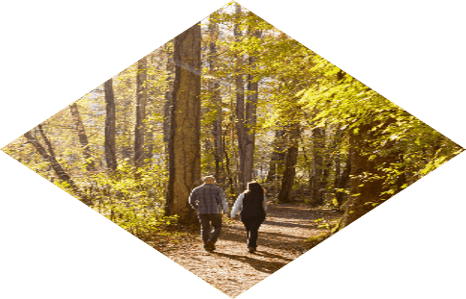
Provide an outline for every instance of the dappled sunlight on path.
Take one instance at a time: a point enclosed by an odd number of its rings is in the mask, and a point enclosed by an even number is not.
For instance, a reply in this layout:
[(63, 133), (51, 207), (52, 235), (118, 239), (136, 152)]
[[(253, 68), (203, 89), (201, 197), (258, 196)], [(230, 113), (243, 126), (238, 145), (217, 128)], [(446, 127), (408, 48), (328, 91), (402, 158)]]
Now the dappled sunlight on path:
[[(309, 244), (304, 241), (315, 234), (321, 232), (313, 220), (322, 218), (322, 211), (316, 211), (303, 204), (288, 204), (274, 205), (269, 205), (267, 218), (259, 230), (258, 247), (255, 253), (247, 253), (246, 240), (246, 233), (241, 222), (237, 220), (231, 221), (224, 221), (222, 233), (216, 245), (216, 250), (210, 253), (205, 251), (199, 237), (196, 243), (163, 253), (174, 261), (231, 297), (235, 297), (247, 290), (304, 253), (309, 249)], [(327, 212), (327, 216), (331, 218), (339, 217), (338, 213)]]

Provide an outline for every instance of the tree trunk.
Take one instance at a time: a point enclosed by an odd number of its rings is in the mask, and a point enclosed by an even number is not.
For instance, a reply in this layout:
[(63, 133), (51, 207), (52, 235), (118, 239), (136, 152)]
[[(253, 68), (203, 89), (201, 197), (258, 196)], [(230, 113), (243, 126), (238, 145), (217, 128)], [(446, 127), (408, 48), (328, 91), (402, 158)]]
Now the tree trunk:
[[(133, 100), (130, 96), (122, 101), (123, 109), (119, 110), (122, 112), (119, 116), (120, 129), (118, 130), (119, 144), (119, 150), (124, 161), (125, 160), (133, 160), (134, 156), (133, 155), (134, 150), (134, 146), (132, 146), (133, 140), (133, 133), (131, 129), (132, 123), (131, 107), (133, 103)], [(127, 77), (127, 89), (133, 89), (131, 79)], [(115, 151), (115, 155), (117, 158), (117, 154)]]
[(311, 197), (312, 197), (311, 191), (312, 189), (312, 162), (309, 158), (306, 152), (307, 152), (307, 150), (305, 146), (303, 146), (302, 150), (304, 161), (304, 166), (306, 170), (309, 179), (308, 181), (308, 185), (309, 191), (308, 196)]
[(47, 147), (48, 151), (43, 147), (36, 138), (34, 138), (30, 132), (25, 133), (24, 135), (28, 143), (32, 144), (37, 151), (42, 157), (45, 160), (49, 162), (51, 167), (54, 171), (59, 180), (67, 183), (77, 196), (81, 197), (82, 201), (88, 206), (92, 206), (92, 201), (84, 194), (81, 191), (78, 187), (58, 162), (54, 153), (52, 145), (46, 136), (41, 124), (37, 126)]
[[(160, 65), (161, 59), (157, 59), (151, 54), (146, 56), (146, 82), (147, 82), (145, 87), (146, 93), (146, 107), (145, 116), (146, 114), (144, 145), (144, 163), (148, 165), (152, 165), (152, 160), (154, 153), (154, 141), (155, 127), (158, 126), (158, 122), (149, 117), (158, 111), (156, 103), (154, 100), (156, 98), (161, 94), (160, 86), (153, 87), (149, 85), (149, 84), (158, 78), (154, 73)], [(160, 56), (160, 51), (155, 52)], [(150, 70), (154, 70), (151, 72)]]
[(290, 130), (288, 134), (288, 148), (286, 153), (285, 162), (285, 169), (283, 173), (281, 188), (277, 200), (279, 202), (289, 202), (292, 200), (291, 195), (292, 189), (294, 182), (296, 172), (295, 168), (297, 161), (298, 153), (299, 147), (298, 149), (300, 134), (300, 128), (296, 123)]
[[(383, 133), (384, 127), (379, 128), (375, 131), (370, 130), (378, 124), (375, 123), (360, 125), (356, 130), (350, 130), (350, 140), (351, 178), (350, 197), (348, 200), (346, 209), (342, 223), (344, 228), (363, 216), (394, 195), (380, 193), (386, 191), (388, 186), (384, 184), (384, 179), (385, 173), (377, 167), (397, 162), (396, 155), (383, 155), (380, 153), (392, 146), (388, 144), (382, 148), (376, 148), (371, 144)], [(369, 159), (370, 154), (376, 152), (377, 149), (378, 155), (375, 159)], [(388, 119), (386, 123), (391, 122)]]
[(225, 183), (225, 169), (223, 161), (224, 161), (224, 152), (222, 138), (223, 134), (222, 125), (222, 116), (221, 99), (219, 94), (216, 95), (217, 113), (216, 118), (213, 129), (214, 143), (215, 152), (214, 156), (215, 160), (215, 176), (219, 184), (222, 185)]
[(72, 118), (75, 124), (76, 129), (78, 134), (78, 138), (83, 152), (83, 156), (85, 160), (86, 164), (86, 168), (88, 171), (95, 172), (96, 170), (94, 162), (90, 151), (89, 144), (86, 132), (76, 103), (69, 106)]
[(311, 206), (317, 206), (323, 203), (322, 189), (323, 185), (323, 158), (325, 130), (324, 128), (314, 128), (312, 131), (312, 136), (314, 148), (313, 168), (312, 183), (312, 197)]
[[(245, 161), (245, 156), (246, 148), (245, 150), (246, 138), (245, 122), (244, 117), (245, 117), (244, 104), (244, 85), (242, 71), (241, 67), (242, 63), (242, 57), (237, 54), (235, 55), (236, 61), (236, 70), (237, 74), (235, 75), (236, 97), (236, 107), (238, 146), (239, 166), (237, 170), (237, 174), (239, 187), (241, 193), (245, 188), (245, 175), (244, 171)], [(241, 6), (236, 3), (236, 8), (235, 12), (237, 21), (235, 22), (234, 33), (235, 38), (236, 42), (240, 42), (242, 35), (242, 33), (239, 27), (239, 23), (241, 15)]]
[[(245, 138), (244, 151), (243, 179), (245, 185), (252, 180), (253, 169), (254, 165), (255, 141), (255, 132), (257, 113), (256, 115), (258, 99), (258, 82), (254, 74), (248, 74), (247, 89), (248, 90), (245, 111), (246, 114), (244, 138)], [(252, 53), (248, 59), (249, 66), (252, 71), (254, 71), (256, 67), (256, 53)], [(248, 32), (248, 36), (253, 36), (260, 39), (261, 34), (261, 30), (255, 30), (254, 33)]]
[[(341, 172), (341, 152), (343, 137), (343, 129), (342, 131), (340, 125), (338, 125), (335, 131), (333, 145), (331, 149), (335, 156), (335, 175), (333, 185), (333, 190), (337, 190), (340, 183), (342, 173)], [(334, 196), (337, 196), (336, 192)], [(339, 202), (337, 205), (339, 206)]]
[(138, 61), (137, 82), (137, 96), (136, 117), (135, 134), (134, 157), (134, 164), (136, 168), (141, 168), (144, 164), (144, 143), (145, 127), (146, 127), (144, 122), (146, 114), (145, 112), (147, 100), (147, 90), (146, 86), (147, 82), (147, 63), (146, 56)]
[(275, 185), (278, 178), (281, 175), (284, 162), (285, 162), (286, 150), (286, 146), (284, 138), (284, 134), (285, 134), (284, 130), (276, 130), (273, 143), (273, 151), (270, 160), (269, 166), (269, 170), (267, 176), (266, 181), (269, 186), (269, 192), (275, 192), (277, 188)]
[[(230, 125), (229, 132), (230, 136), (229, 140), (230, 140), (231, 160), (230, 158), (231, 163), (228, 163), (227, 166), (228, 172), (231, 173), (230, 179), (232, 178), (231, 183), (232, 189), (235, 191), (230, 193), (239, 194), (245, 190), (239, 189), (238, 173), (239, 169), (239, 162), (238, 153), (235, 149), (235, 123), (236, 119), (234, 113), (231, 113), (230, 118)], [(230, 104), (230, 111), (234, 111), (235, 106), (233, 97), (231, 97)], [(229, 164), (234, 165), (234, 169), (233, 173), (230, 172)], [(226, 148), (224, 145), (226, 156), (226, 158), (228, 154)]]
[(105, 135), (105, 154), (107, 166), (108, 169), (113, 172), (117, 169), (116, 150), (115, 136), (116, 134), (116, 114), (114, 97), (113, 88), (113, 83), (112, 78), (104, 83), (106, 107)]
[(333, 185), (335, 190), (337, 189), (341, 178), (341, 158), (340, 151), (338, 148), (335, 158), (335, 176)]
[[(329, 136), (328, 141), (329, 142), (325, 141), (326, 137), (325, 128), (324, 131), (324, 139), (322, 143), (323, 148), (322, 152), (323, 160), (323, 168), (321, 180), (321, 205), (324, 204), (324, 197), (327, 192), (336, 188), (338, 180), (340, 174), (341, 162), (339, 156), (339, 152), (337, 155), (336, 153), (341, 145), (342, 137), (342, 131), (340, 130), (340, 126), (336, 126), (334, 134), (328, 134), (328, 135), (333, 135), (333, 140), (331, 140)], [(332, 166), (335, 161), (335, 180), (330, 185), (330, 174), (332, 170)]]
[(180, 223), (196, 223), (196, 216), (194, 210), (189, 206), (188, 198), (192, 189), (201, 179), (200, 152), (200, 122), (201, 102), (200, 98), (201, 88), (201, 33), (200, 24), (198, 23), (175, 38), (174, 46), (175, 76), (173, 95), (173, 103), (171, 113), (171, 132), (169, 146), (169, 179), (165, 215), (179, 215)]
[(170, 113), (171, 113), (173, 103), (172, 99), (174, 78), (175, 70), (175, 65), (173, 59), (173, 53), (170, 47), (170, 42), (165, 45), (166, 60), (167, 58), (166, 66), (166, 70), (168, 74), (167, 78), (168, 86), (167, 90), (165, 93), (165, 99), (163, 111), (164, 111), (163, 132), (163, 140), (165, 144), (166, 165), (168, 170), (169, 164), (169, 147), (170, 137), (171, 117)]
[(229, 156), (227, 151), (226, 140), (225, 140), (228, 133), (229, 132), (224, 132), (223, 139), (222, 137), (223, 146), (225, 161), (225, 167), (227, 183), (226, 185), (229, 189), (229, 193), (232, 197), (236, 199), (236, 194), (237, 196), (235, 185), (235, 178), (230, 169), (230, 161)]
[[(209, 90), (216, 108), (216, 118), (213, 125), (214, 147), (215, 171), (215, 176), (217, 181), (220, 185), (224, 185), (225, 179), (225, 171), (223, 163), (224, 157), (223, 155), (222, 126), (223, 119), (222, 118), (223, 113), (222, 108), (222, 101), (220, 93), (220, 85), (216, 79), (209, 81)], [(218, 30), (217, 24), (210, 18), (209, 27), (210, 38), (209, 49), (210, 50), (209, 63), (210, 72), (213, 73), (217, 70), (217, 50), (215, 41), (217, 40)]]
[(336, 180), (335, 185), (335, 189), (337, 190), (336, 195), (336, 199), (338, 207), (339, 207), (343, 204), (343, 200), (345, 193), (343, 192), (339, 192), (337, 191), (346, 188), (347, 184), (349, 180), (351, 167), (351, 160), (349, 155), (345, 166), (345, 167), (342, 173), (340, 175), (339, 171), (336, 175), (338, 179)]

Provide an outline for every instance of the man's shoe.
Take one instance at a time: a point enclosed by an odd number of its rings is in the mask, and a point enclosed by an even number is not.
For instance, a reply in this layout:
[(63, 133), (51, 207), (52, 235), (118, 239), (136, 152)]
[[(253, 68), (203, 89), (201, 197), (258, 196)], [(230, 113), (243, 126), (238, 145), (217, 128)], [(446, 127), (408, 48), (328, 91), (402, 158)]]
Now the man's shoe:
[(248, 251), (251, 253), (254, 253), (256, 250), (256, 248), (252, 247), (248, 247)]
[(207, 241), (206, 246), (205, 244), (205, 249), (208, 251), (214, 251), (215, 249), (215, 247), (214, 242), (210, 241)]

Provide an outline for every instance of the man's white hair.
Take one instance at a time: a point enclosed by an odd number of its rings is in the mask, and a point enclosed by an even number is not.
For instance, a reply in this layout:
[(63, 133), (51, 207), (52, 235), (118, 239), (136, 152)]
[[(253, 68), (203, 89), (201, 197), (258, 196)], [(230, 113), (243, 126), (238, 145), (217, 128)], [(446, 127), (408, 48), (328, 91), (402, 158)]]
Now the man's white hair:
[(208, 180), (214, 180), (215, 182), (215, 177), (211, 176), (205, 176), (203, 179), (204, 182)]

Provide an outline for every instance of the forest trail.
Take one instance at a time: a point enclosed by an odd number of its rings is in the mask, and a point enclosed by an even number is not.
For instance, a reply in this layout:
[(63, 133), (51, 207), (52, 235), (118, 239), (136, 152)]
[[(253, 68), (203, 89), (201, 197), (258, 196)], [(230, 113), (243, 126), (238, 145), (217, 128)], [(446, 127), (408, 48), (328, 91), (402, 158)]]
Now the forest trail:
[(306, 239), (323, 231), (314, 220), (323, 218), (329, 220), (335, 219), (341, 215), (337, 212), (314, 209), (305, 204), (269, 204), (268, 213), (266, 220), (259, 229), (258, 247), (255, 253), (247, 253), (246, 242), (246, 233), (242, 223), (238, 220), (224, 219), (222, 232), (218, 241), (214, 252), (206, 252), (203, 248), (198, 232), (192, 242), (181, 244), (176, 249), (166, 247), (158, 249), (168, 257), (221, 291), (233, 298), (239, 295), (312, 248)]

